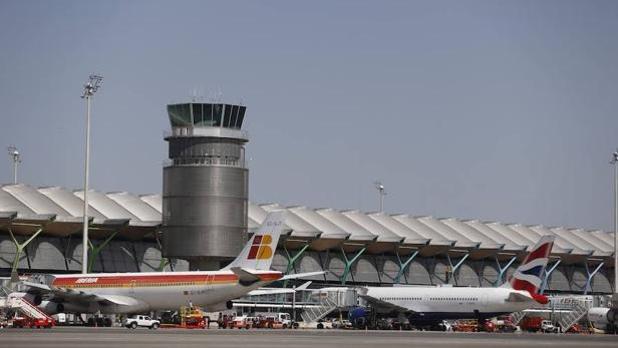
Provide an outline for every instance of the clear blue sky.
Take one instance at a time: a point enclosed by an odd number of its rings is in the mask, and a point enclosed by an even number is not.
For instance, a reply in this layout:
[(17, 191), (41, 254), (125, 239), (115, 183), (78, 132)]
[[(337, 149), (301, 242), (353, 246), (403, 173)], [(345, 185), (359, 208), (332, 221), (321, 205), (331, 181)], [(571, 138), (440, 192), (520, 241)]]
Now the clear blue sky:
[[(370, 211), (377, 209), (377, 195), (372, 183), (379, 178), (387, 186), (386, 211), (394, 212), (605, 229), (611, 228), (611, 153), (618, 144), (618, 2), (610, 1), (156, 1), (1, 1), (0, 6), (0, 146), (17, 145), (24, 154), (20, 181), (36, 186), (57, 185), (78, 189), (82, 184), (85, 105), (79, 97), (89, 72), (104, 74), (103, 87), (95, 97), (92, 140), (92, 187), (104, 191), (161, 192), (162, 162), (168, 155), (162, 132), (169, 128), (165, 104), (190, 100), (194, 92), (205, 97), (221, 91), (226, 102), (242, 101), (249, 107), (245, 125), (249, 133), (251, 201)], [(0, 164), (0, 182), (11, 182), (10, 163), (6, 154)]]

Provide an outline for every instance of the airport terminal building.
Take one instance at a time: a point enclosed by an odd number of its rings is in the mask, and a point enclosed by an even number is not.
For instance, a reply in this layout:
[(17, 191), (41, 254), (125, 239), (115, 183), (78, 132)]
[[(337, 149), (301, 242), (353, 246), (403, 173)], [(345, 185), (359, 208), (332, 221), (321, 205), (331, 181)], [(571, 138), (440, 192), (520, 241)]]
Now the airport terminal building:
[[(457, 286), (498, 286), (518, 264), (530, 246), (542, 235), (551, 234), (557, 236), (544, 287), (549, 292), (596, 294), (611, 293), (613, 281), (613, 233), (575, 228), (554, 227), (408, 215), (404, 214), (366, 213), (354, 210), (314, 209), (302, 206), (284, 207), (277, 204), (260, 204), (248, 203), (248, 231), (254, 231), (270, 211), (282, 209), (287, 210), (286, 233), (281, 239), (273, 264), (274, 269), (290, 273), (328, 270), (329, 274), (314, 277), (314, 286), (342, 284), (390, 285), (394, 283), (423, 285), (450, 284)], [(83, 191), (73, 191), (59, 187), (34, 187), (22, 184), (0, 186), (0, 271), (3, 276), (9, 276), (13, 267), (21, 274), (46, 272), (51, 273), (79, 272), (81, 268), (82, 213)], [(161, 252), (162, 196), (157, 194), (137, 196), (126, 192), (106, 193), (91, 191), (89, 196), (91, 223), (90, 233), (92, 264), (88, 266), (92, 272), (184, 271), (189, 269), (189, 262), (178, 258), (164, 259)]]
[[(280, 239), (272, 268), (288, 273), (300, 273), (326, 270), (327, 274), (314, 277), (312, 286), (334, 285), (451, 284), (455, 286), (500, 286), (523, 259), (528, 249), (543, 235), (555, 235), (556, 239), (542, 288), (548, 292), (584, 294), (605, 294), (613, 292), (614, 234), (597, 230), (425, 216), (408, 214), (368, 213), (355, 210), (315, 209), (303, 206), (285, 207), (275, 203), (257, 204), (248, 201), (248, 170), (245, 160), (245, 146), (249, 140), (242, 127), (247, 107), (242, 105), (215, 103), (187, 103), (167, 105), (171, 129), (164, 137), (169, 145), (168, 159), (164, 165), (162, 194), (135, 195), (127, 192), (104, 193), (92, 190), (88, 192), (90, 253), (88, 269), (93, 272), (135, 272), (209, 270), (217, 269), (238, 254), (249, 234), (257, 228), (271, 211), (286, 209), (285, 235)], [(8, 276), (14, 271), (24, 274), (77, 272), (81, 271), (83, 198), (85, 192), (58, 187), (35, 187), (24, 184), (0, 185), (0, 276)]]

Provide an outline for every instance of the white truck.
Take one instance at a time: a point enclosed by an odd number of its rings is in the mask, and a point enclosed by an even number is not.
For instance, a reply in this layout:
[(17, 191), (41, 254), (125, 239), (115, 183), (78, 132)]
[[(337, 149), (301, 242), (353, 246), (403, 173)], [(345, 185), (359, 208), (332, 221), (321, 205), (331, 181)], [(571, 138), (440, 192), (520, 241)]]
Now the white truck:
[(275, 320), (283, 324), (283, 328), (297, 328), (299, 324), (294, 325), (295, 323), (293, 322), (289, 313), (273, 313)]
[(541, 331), (545, 332), (546, 333), (558, 333), (559, 331), (558, 327), (557, 327), (549, 320), (543, 320), (541, 324)]
[(128, 328), (135, 329), (139, 326), (140, 327), (147, 327), (150, 329), (155, 329), (159, 328), (160, 324), (159, 320), (152, 319), (148, 316), (142, 315), (136, 315), (131, 317), (127, 318), (123, 321), (123, 326)]

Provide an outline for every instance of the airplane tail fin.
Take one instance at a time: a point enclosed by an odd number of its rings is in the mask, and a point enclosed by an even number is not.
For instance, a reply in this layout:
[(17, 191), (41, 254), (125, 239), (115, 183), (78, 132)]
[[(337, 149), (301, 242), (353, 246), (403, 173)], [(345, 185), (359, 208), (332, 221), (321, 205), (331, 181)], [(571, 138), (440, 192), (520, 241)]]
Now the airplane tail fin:
[(542, 283), (542, 279), (546, 267), (548, 263), (549, 258), (555, 238), (554, 236), (547, 235), (542, 237), (530, 251), (523, 262), (515, 271), (509, 282), (504, 285), (512, 288), (516, 290), (526, 290), (536, 300), (541, 303), (546, 301), (546, 297), (538, 293)]
[(277, 211), (269, 214), (257, 231), (250, 239), (235, 260), (221, 270), (229, 270), (235, 267), (239, 267), (243, 269), (262, 270), (269, 270), (272, 263), (273, 258), (284, 224), (284, 211)]

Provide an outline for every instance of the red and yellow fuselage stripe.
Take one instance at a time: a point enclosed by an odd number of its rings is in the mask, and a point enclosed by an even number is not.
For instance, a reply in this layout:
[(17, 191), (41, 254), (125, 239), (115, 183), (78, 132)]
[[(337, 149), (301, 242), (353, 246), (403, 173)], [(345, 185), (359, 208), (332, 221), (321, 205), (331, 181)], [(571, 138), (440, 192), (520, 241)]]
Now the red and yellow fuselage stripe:
[[(225, 285), (238, 283), (238, 276), (234, 274), (219, 274), (205, 275), (135, 275), (125, 276), (121, 275), (115, 276), (81, 276), (57, 278), (53, 281), (52, 286), (62, 288), (123, 288), (146, 287), (185, 286)], [(264, 282), (270, 282), (275, 281), (281, 278), (281, 273), (265, 273), (263, 274), (255, 274)]]

